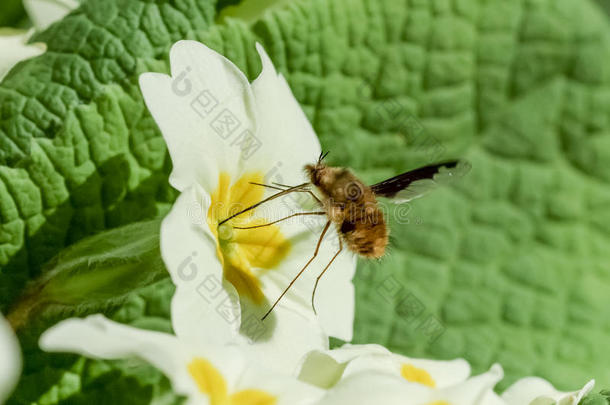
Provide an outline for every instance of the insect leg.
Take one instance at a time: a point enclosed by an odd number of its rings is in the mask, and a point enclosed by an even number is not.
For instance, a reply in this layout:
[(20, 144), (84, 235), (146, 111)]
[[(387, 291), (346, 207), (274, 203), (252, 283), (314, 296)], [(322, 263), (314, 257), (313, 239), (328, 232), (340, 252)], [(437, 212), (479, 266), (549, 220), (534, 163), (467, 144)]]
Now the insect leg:
[(303, 184), (284, 190), (273, 195), (238, 212), (226, 218), (218, 223), (219, 226), (231, 219), (255, 208), (266, 202), (270, 201), (274, 199), (288, 194), (297, 191), (301, 188), (309, 184), (310, 183), (303, 183)]
[(237, 229), (251, 229), (263, 227), (272, 225), (290, 218), (298, 216), (313, 215), (326, 215), (326, 212), (304, 212), (300, 213), (296, 213), (280, 219), (269, 223), (259, 225), (244, 227), (239, 227), (235, 226), (232, 228)]
[[(294, 187), (283, 184), (275, 182), (271, 185), (263, 184), (264, 183), (249, 182), (252, 184), (277, 190), (284, 190), (293, 188)], [(297, 189), (294, 191), (299, 192), (304, 192), (310, 194), (310, 196), (316, 200), (322, 206), (322, 202), (311, 190), (303, 188), (304, 189)]]
[(316, 280), (312, 294), (312, 308), (315, 314), (317, 314), (315, 307), (314, 300), (317, 287), (320, 280), (330, 266), (339, 254), (343, 249), (343, 244), (340, 237), (339, 238), (339, 249), (329, 262), (324, 269), (316, 279)]
[(276, 182), (273, 182), (273, 184), (277, 186), (286, 188), (290, 188), (292, 186), (288, 186), (288, 185)]
[(279, 297), (274, 303), (268, 311), (262, 318), (263, 321), (268, 316), (283, 297), (296, 281), (318, 254), (320, 246), (324, 237), (330, 226), (331, 222), (329, 220), (325, 226), (323, 230), (317, 243), (316, 248), (313, 255), (310, 259), (289, 284)]
[(276, 190), (283, 191), (287, 188), (283, 188), (272, 185), (270, 185), (262, 183), (252, 182), (248, 182), (251, 184), (268, 188)]
[[(321, 206), (322, 204), (321, 200), (310, 190), (308, 189), (302, 189), (304, 190), (297, 190), (300, 192), (304, 192), (309, 193)], [(292, 186), (289, 186), (279, 183), (274, 182), (273, 184), (277, 186), (290, 188)]]

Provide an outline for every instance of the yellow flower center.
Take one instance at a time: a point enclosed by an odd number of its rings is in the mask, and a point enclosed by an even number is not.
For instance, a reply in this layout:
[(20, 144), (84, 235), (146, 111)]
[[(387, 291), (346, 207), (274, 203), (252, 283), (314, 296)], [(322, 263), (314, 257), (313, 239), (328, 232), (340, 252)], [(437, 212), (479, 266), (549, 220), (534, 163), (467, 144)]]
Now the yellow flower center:
[(195, 382), (200, 391), (208, 396), (210, 400), (210, 405), (275, 405), (277, 402), (277, 398), (264, 391), (255, 389), (248, 389), (237, 392), (229, 396), (226, 382), (221, 373), (208, 361), (202, 358), (195, 358), (188, 366), (188, 371)]
[(443, 400), (439, 401), (435, 401), (428, 404), (426, 405), (452, 405), (448, 402)]
[(274, 268), (286, 257), (290, 249), (290, 243), (282, 234), (278, 226), (273, 225), (250, 229), (237, 229), (233, 226), (244, 227), (259, 225), (269, 222), (264, 219), (253, 219), (253, 210), (240, 215), (218, 226), (221, 221), (238, 212), (262, 200), (264, 193), (264, 188), (250, 183), (263, 183), (263, 176), (262, 172), (251, 172), (243, 175), (232, 184), (228, 173), (220, 173), (218, 187), (211, 196), (211, 204), (207, 216), (208, 225), (216, 237), (217, 255), (223, 266), (224, 277), (234, 286), (240, 295), (248, 297), (256, 304), (261, 304), (264, 299), (257, 271)]
[[(404, 379), (410, 382), (413, 382), (425, 385), (433, 388), (437, 385), (434, 380), (431, 376), (426, 370), (418, 368), (410, 364), (403, 364), (401, 368), (401, 374)], [(438, 401), (430, 405), (445, 405), (446, 403)]]

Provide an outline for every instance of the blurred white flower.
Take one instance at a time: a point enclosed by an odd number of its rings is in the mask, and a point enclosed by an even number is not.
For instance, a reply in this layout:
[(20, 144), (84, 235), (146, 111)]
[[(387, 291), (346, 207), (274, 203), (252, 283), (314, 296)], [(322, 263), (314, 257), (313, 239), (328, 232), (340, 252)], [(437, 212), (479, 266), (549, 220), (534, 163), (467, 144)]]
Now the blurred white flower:
[(61, 19), (71, 11), (79, 6), (79, 2), (75, 0), (23, 0), (23, 4), (26, 11), (36, 30), (41, 31), (45, 29), (53, 23)]
[(303, 360), (299, 368), (299, 380), (329, 390), (327, 395), (321, 404), (337, 405), (357, 400), (359, 404), (371, 403), (376, 404), (375, 398), (379, 398), (383, 404), (424, 405), (576, 405), (593, 389), (594, 380), (588, 382), (581, 390), (573, 392), (559, 392), (546, 380), (536, 377), (523, 378), (512, 385), (500, 396), (493, 391), (494, 384), (502, 378), (503, 373), (500, 365), (493, 365), (489, 372), (470, 378), (470, 366), (464, 359), (445, 361), (411, 358), (396, 354), (379, 345), (346, 345), (337, 349), (324, 351), (312, 351)]
[(4, 403), (13, 389), (20, 375), (21, 369), (21, 353), (19, 345), (11, 327), (5, 319), (0, 314), (0, 400), (0, 404)]
[(40, 348), (49, 351), (73, 352), (93, 358), (110, 359), (118, 359), (128, 357), (138, 357), (148, 362), (160, 370), (169, 378), (176, 393), (186, 396), (188, 404), (207, 405), (302, 405), (315, 404), (322, 394), (320, 389), (299, 381), (293, 377), (267, 371), (263, 365), (250, 363), (240, 346), (216, 346), (184, 339), (170, 334), (143, 330), (115, 323), (100, 315), (95, 315), (84, 319), (69, 319), (59, 323), (45, 332), (40, 339)]
[(324, 351), (312, 351), (304, 359), (301, 365), (299, 375), (300, 379), (323, 388), (330, 388), (341, 379), (362, 372), (381, 372), (388, 373), (412, 383), (415, 383), (433, 388), (445, 388), (466, 381), (471, 372), (469, 363), (462, 359), (446, 361), (410, 358), (391, 352), (384, 347), (376, 344), (360, 345), (354, 345), (346, 344), (340, 348)]
[[(161, 249), (163, 258), (177, 288), (173, 301), (173, 322), (177, 333), (192, 333), (202, 339), (222, 341), (251, 341), (260, 358), (278, 360), (277, 368), (292, 370), (297, 361), (309, 350), (327, 348), (327, 334), (351, 341), (354, 312), (354, 290), (351, 280), (355, 270), (355, 256), (341, 254), (326, 275), (317, 292), (318, 318), (314, 315), (310, 303), (314, 280), (336, 251), (337, 246), (326, 238), (316, 259), (264, 322), (259, 320), (312, 255), (325, 221), (324, 217), (304, 216), (253, 229), (237, 229), (264, 224), (305, 210), (312, 197), (304, 192), (287, 195), (221, 224), (224, 219), (276, 192), (252, 183), (280, 183), (294, 186), (306, 182), (302, 166), (316, 160), (321, 153), (318, 139), (283, 77), (276, 72), (271, 61), (261, 46), (256, 46), (262, 62), (262, 73), (250, 84), (245, 76), (231, 61), (200, 43), (193, 41), (179, 41), (170, 51), (171, 74), (145, 73), (140, 78), (140, 85), (147, 105), (159, 127), (167, 144), (173, 164), (170, 182), (181, 194), (163, 222), (161, 230)], [(233, 326), (221, 333), (209, 327), (210, 322), (217, 323), (219, 318)]]
[(594, 380), (587, 382), (582, 389), (572, 392), (563, 392), (556, 390), (550, 382), (538, 377), (527, 377), (517, 381), (502, 393), (501, 397), (506, 405), (520, 405), (524, 404), (535, 405), (577, 405), (592, 389), (595, 383)]
[(443, 388), (432, 388), (425, 385), (406, 382), (402, 379), (393, 375), (376, 372), (360, 372), (348, 376), (327, 392), (317, 405), (349, 405), (353, 404), (368, 405), (490, 405), (484, 401), (485, 396), (502, 377), (503, 373), (500, 365), (494, 365), (488, 372), (469, 378), (463, 382)]
[(27, 44), (28, 40), (34, 32), (33, 30), (27, 31), (8, 28), (0, 28), (0, 82), (16, 64), (24, 60), (40, 55), (46, 51), (46, 45), (42, 43)]
[(335, 350), (311, 352), (302, 363), (298, 379), (326, 389), (327, 393), (318, 405), (368, 404), (401, 405), (493, 405), (484, 399), (503, 375), (502, 367), (495, 365), (487, 372), (470, 378), (470, 367), (465, 360), (441, 361), (410, 358), (392, 353), (380, 345), (347, 345)]

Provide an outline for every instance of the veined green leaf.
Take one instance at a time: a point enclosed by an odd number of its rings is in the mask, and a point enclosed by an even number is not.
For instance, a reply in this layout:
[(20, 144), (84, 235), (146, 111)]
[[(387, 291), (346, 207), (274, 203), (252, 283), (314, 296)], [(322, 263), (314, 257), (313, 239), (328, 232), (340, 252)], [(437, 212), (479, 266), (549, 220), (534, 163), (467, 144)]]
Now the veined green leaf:
[[(610, 384), (610, 373), (604, 353), (610, 353), (607, 292), (610, 285), (610, 188), (610, 30), (607, 16), (591, 0), (318, 0), (296, 1), (258, 13), (255, 21), (217, 17), (231, 1), (194, 0), (154, 2), (139, 0), (87, 0), (80, 9), (36, 38), (48, 43), (49, 53), (19, 65), (0, 85), (0, 302), (2, 311), (20, 295), (27, 281), (37, 278), (40, 266), (66, 246), (96, 232), (163, 214), (175, 196), (167, 182), (170, 165), (161, 136), (143, 104), (137, 85), (137, 74), (150, 70), (167, 72), (168, 49), (177, 39), (199, 39), (229, 57), (253, 79), (260, 69), (253, 42), (260, 41), (288, 81), (320, 137), (332, 163), (353, 167), (370, 183), (436, 160), (460, 157), (468, 159), (474, 167), (458, 186), (414, 202), (408, 213), (391, 212), (391, 252), (380, 262), (361, 262), (357, 275), (356, 342), (378, 342), (407, 355), (445, 358), (466, 357), (477, 373), (500, 361), (507, 373), (502, 387), (525, 375), (541, 375), (563, 390), (576, 389), (593, 376), (602, 387)], [(122, 321), (152, 325), (168, 313), (150, 310), (167, 307), (171, 291), (158, 295), (135, 292), (115, 315)], [(94, 382), (64, 391), (47, 380), (48, 391), (65, 393), (39, 402), (57, 403), (97, 389)], [(82, 379), (82, 372), (56, 366), (59, 375)], [(45, 362), (40, 359), (25, 376), (42, 375)], [(34, 403), (40, 399), (21, 396), (17, 403)]]

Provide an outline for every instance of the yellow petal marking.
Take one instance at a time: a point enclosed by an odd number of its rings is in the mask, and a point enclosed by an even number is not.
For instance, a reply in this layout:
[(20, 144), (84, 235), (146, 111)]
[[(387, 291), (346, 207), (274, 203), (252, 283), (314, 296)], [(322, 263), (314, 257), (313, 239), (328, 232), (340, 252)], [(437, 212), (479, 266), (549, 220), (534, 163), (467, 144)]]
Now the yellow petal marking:
[(188, 366), (188, 370), (201, 392), (209, 396), (211, 404), (217, 405), (226, 404), (228, 401), (228, 395), (226, 382), (224, 378), (216, 368), (208, 361), (202, 358), (195, 358)]
[(225, 379), (219, 371), (208, 361), (202, 358), (195, 358), (188, 366), (189, 373), (195, 382), (200, 391), (208, 396), (210, 400), (210, 405), (275, 405), (277, 401), (276, 397), (264, 391), (255, 389), (248, 389), (237, 392), (229, 396)]
[(263, 391), (259, 390), (252, 389), (248, 389), (236, 393), (231, 396), (230, 401), (230, 405), (275, 405), (277, 402), (277, 398)]
[(231, 177), (226, 173), (220, 174), (217, 188), (211, 196), (211, 203), (207, 217), (209, 226), (215, 237), (217, 244), (217, 255), (223, 266), (224, 277), (231, 282), (241, 296), (246, 296), (259, 305), (264, 299), (259, 279), (252, 268), (271, 269), (277, 266), (287, 255), (291, 247), (290, 243), (282, 234), (278, 226), (274, 225), (251, 229), (233, 229), (232, 226), (254, 226), (269, 222), (262, 219), (252, 219), (253, 211), (242, 214), (222, 225), (219, 231), (218, 223), (228, 217), (262, 200), (264, 195), (264, 187), (251, 184), (250, 182), (263, 183), (263, 172), (248, 172), (231, 184)]
[[(410, 382), (413, 382), (425, 385), (433, 388), (437, 385), (434, 380), (431, 376), (426, 370), (418, 368), (410, 364), (403, 364), (401, 368), (401, 374), (403, 378)], [(433, 405), (443, 405), (441, 403)]]

